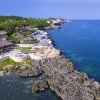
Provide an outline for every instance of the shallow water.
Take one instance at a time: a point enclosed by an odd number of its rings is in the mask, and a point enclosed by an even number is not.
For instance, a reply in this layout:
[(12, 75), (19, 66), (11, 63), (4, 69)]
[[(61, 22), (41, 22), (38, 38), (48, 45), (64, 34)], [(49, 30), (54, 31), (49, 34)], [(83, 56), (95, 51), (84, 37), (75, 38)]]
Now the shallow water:
[(79, 70), (83, 72), (86, 72), (91, 78), (95, 79), (95, 80), (100, 82), (100, 20), (74, 20), (70, 23), (66, 23), (62, 25), (62, 29), (60, 30), (51, 30), (47, 31), (53, 39), (55, 41), (55, 45), (57, 49), (58, 48), (64, 51), (64, 54), (66, 57), (71, 59), (75, 65), (75, 67)]
[(32, 84), (35, 79), (38, 79), (36, 78), (26, 78), (28, 79), (24, 78), (20, 78), (18, 74), (13, 74), (8, 76), (2, 77), (0, 77), (0, 100), (59, 100), (59, 98), (54, 94), (56, 93), (54, 93), (49, 89), (43, 92), (41, 92), (37, 94), (32, 94)]

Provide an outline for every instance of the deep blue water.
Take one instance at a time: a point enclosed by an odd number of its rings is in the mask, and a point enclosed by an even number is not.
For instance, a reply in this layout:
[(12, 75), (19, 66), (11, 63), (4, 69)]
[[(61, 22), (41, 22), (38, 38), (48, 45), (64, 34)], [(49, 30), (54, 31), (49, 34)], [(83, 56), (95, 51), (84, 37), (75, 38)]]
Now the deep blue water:
[[(55, 44), (56, 48), (60, 49), (64, 51), (64, 56), (65, 54), (66, 58), (70, 58), (75, 65), (75, 67), (79, 70), (83, 72), (86, 72), (89, 76), (90, 77), (100, 82), (100, 21), (98, 20), (74, 20), (70, 23), (66, 23), (62, 25), (62, 29), (60, 30), (49, 30), (48, 32), (51, 36), (55, 42)], [(62, 30), (64, 31), (61, 31)]]
[[(56, 48), (63, 50), (66, 57), (71, 59), (75, 65), (75, 67), (79, 70), (83, 72), (85, 72), (92, 78), (100, 82), (100, 44), (100, 21), (87, 21), (83, 20), (85, 21), (73, 21), (70, 23), (66, 23), (62, 25), (62, 29), (60, 30), (49, 30), (48, 32), (51, 36), (55, 43)], [(0, 100), (59, 100), (59, 98), (49, 89), (46, 91), (39, 93), (35, 95), (32, 95), (32, 92), (31, 87), (34, 80), (38, 78), (29, 78), (25, 79), (21, 78), (17, 75), (15, 74), (13, 74), (8, 76), (2, 77), (0, 77)], [(66, 31), (61, 31), (61, 30), (65, 30)]]

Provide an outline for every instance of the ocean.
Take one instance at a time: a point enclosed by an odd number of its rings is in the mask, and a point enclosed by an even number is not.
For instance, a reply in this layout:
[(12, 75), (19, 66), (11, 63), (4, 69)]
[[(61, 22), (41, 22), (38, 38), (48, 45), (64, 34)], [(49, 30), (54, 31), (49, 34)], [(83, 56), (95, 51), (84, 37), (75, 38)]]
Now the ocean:
[(69, 59), (74, 63), (76, 69), (82, 72), (83, 72), (87, 73), (89, 77), (99, 82), (100, 82), (100, 20), (72, 20), (72, 22), (63, 24), (62, 25), (60, 30), (52, 30), (46, 31), (50, 34), (51, 38), (55, 41), (55, 47), (63, 51), (64, 51), (64, 56)]
[[(84, 72), (88, 74), (90, 78), (91, 78), (99, 82), (100, 82), (100, 21), (98, 20), (72, 20), (72, 22), (63, 24), (62, 25), (60, 30), (49, 30), (47, 31), (55, 42), (55, 47), (63, 51), (64, 51), (64, 56), (69, 59), (74, 63), (76, 69), (82, 72)], [(13, 74), (8, 76), (2, 77), (0, 77), (0, 100), (59, 100), (59, 98), (49, 89), (43, 92), (36, 94), (32, 94), (32, 85), (33, 81), (37, 79), (36, 77), (34, 78), (26, 78), (28, 79), (20, 78), (18, 74)]]
[[(26, 78), (20, 78), (20, 76), (16, 73), (3, 77), (0, 77), (0, 100), (60, 100), (60, 98), (52, 91), (51, 90), (51, 89), (46, 90), (42, 92), (40, 92), (36, 94), (32, 94), (32, 85), (33, 81), (34, 81), (38, 78), (36, 77)], [(42, 77), (38, 77), (39, 78), (37, 79), (41, 78)]]

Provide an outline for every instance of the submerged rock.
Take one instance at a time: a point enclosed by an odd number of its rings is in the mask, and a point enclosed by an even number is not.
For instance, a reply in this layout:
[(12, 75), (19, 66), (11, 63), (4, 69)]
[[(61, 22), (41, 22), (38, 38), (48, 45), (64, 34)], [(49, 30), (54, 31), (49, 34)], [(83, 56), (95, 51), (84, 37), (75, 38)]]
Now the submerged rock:
[(35, 80), (37, 81), (33, 82), (32, 89), (32, 93), (44, 91), (44, 90), (49, 88), (49, 86), (47, 82), (43, 80)]

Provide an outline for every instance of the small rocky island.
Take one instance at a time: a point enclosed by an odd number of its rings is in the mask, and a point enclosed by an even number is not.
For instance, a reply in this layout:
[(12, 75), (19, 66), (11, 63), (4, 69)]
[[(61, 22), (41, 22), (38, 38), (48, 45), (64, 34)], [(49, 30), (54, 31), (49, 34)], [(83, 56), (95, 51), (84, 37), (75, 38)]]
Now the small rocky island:
[[(44, 90), (49, 88), (49, 87), (63, 100), (100, 100), (100, 84), (97, 82), (89, 78), (85, 73), (77, 71), (74, 66), (74, 65), (70, 60), (65, 58), (60, 51), (55, 48), (54, 49), (53, 43), (47, 33), (41, 30), (34, 28), (36, 29), (35, 32), (31, 31), (31, 36), (34, 37), (34, 40), (39, 42), (37, 42), (33, 44), (33, 40), (31, 45), (29, 44), (21, 44), (23, 43), (17, 44), (17, 43), (15, 44), (21, 48), (23, 47), (21, 46), (28, 46), (30, 47), (26, 49), (29, 51), (24, 53), (21, 51), (19, 52), (18, 50), (14, 51), (12, 50), (11, 52), (5, 53), (7, 55), (1, 55), (1, 62), (1, 66), (5, 60), (5, 67), (0, 68), (0, 74), (1, 76), (6, 75), (8, 75), (15, 72), (19, 73), (20, 77), (25, 78), (31, 77), (38, 76), (42, 74), (45, 74), (46, 78), (46, 80), (36, 80), (32, 85), (32, 93), (37, 92), (44, 91)], [(57, 19), (59, 20), (55, 20), (51, 19), (53, 20), (48, 21), (48, 24), (50, 21), (50, 26), (52, 21), (53, 23), (54, 24), (58, 24), (56, 25), (63, 23), (63, 20)], [(31, 30), (31, 28), (29, 27), (25, 27), (24, 26), (25, 30)], [(6, 64), (6, 63), (10, 63), (9, 62), (14, 64), (13, 66), (9, 65), (7, 65)], [(18, 35), (17, 33), (16, 35)], [(18, 40), (17, 42), (19, 42)], [(44, 21), (43, 22), (44, 24)]]
[(44, 90), (49, 88), (49, 86), (47, 82), (42, 80), (37, 80), (33, 83), (32, 88), (32, 93), (41, 92), (39, 91), (44, 91)]

